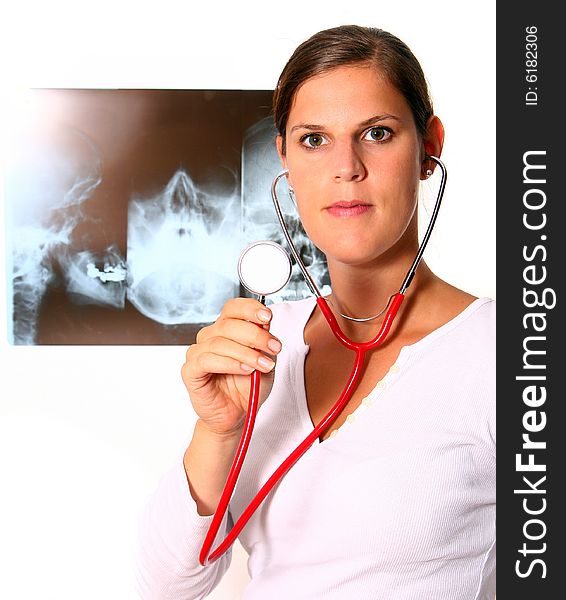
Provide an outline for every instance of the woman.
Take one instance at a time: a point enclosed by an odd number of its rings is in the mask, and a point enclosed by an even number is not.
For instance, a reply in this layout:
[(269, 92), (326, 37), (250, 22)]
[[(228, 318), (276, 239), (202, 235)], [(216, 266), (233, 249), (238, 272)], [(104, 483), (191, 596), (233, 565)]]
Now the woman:
[[(493, 599), (495, 550), (494, 341), (495, 302), (476, 298), (444, 282), (421, 262), (387, 341), (367, 357), (361, 382), (339, 418), (285, 476), (247, 524), (239, 539), (250, 555), (248, 566), (251, 579), (244, 598), (435, 600)], [(298, 47), (283, 71), (274, 96), (274, 118), (279, 133), (276, 144), (308, 236), (326, 254), (333, 291), (328, 301), (344, 332), (357, 342), (374, 338), (384, 317), (358, 323), (340, 316), (366, 317), (378, 314), (401, 283), (417, 251), (417, 201), (419, 182), (428, 178), (436, 166), (429, 156), (441, 156), (444, 135), (442, 123), (434, 114), (420, 65), (404, 43), (382, 30), (350, 26), (321, 31)], [(324, 416), (341, 392), (352, 365), (352, 353), (338, 344), (312, 299), (266, 307), (252, 299), (229, 300), (215, 324), (201, 330), (181, 372), (198, 420), (183, 462), (163, 481), (143, 519), (141, 548), (142, 598), (204, 598), (220, 580), (230, 561), (229, 553), (205, 568), (198, 564), (199, 551), (221, 493), (239, 441), (247, 405), (251, 370), (262, 371), (261, 405), (250, 449), (221, 531), (223, 535), (271, 473)]]

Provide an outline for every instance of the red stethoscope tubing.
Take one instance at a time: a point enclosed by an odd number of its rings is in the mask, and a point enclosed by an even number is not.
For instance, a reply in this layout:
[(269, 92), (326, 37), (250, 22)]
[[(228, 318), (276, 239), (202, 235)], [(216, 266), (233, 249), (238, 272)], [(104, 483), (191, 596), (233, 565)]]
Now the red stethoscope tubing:
[(405, 295), (400, 292), (393, 296), (379, 331), (375, 338), (369, 342), (358, 343), (352, 341), (344, 335), (324, 298), (318, 296), (317, 303), (337, 339), (345, 346), (355, 352), (355, 361), (347, 383), (340, 397), (323, 419), (313, 430), (277, 468), (248, 505), (225, 538), (214, 551), (210, 552), (225, 514), (244, 461), (252, 435), (259, 403), (260, 372), (254, 371), (251, 375), (250, 394), (247, 415), (239, 445), (220, 499), (199, 555), (200, 564), (204, 566), (217, 560), (234, 542), (252, 515), (272, 489), (315, 441), (336, 419), (351, 398), (355, 390), (361, 374), (366, 352), (379, 346), (387, 336)]

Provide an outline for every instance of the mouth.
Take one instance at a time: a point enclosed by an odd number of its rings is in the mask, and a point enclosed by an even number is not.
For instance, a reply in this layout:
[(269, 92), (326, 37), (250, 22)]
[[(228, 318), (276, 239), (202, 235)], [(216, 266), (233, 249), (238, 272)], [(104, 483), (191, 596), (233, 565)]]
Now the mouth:
[(372, 205), (360, 200), (353, 200), (351, 201), (342, 201), (336, 202), (326, 208), (327, 212), (337, 217), (354, 217), (366, 213), (371, 209)]

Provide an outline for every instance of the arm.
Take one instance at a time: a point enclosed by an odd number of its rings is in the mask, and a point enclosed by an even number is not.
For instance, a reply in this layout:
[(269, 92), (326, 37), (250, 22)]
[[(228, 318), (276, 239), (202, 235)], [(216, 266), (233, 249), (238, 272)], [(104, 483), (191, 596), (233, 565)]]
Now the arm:
[[(140, 520), (136, 562), (136, 588), (141, 600), (194, 600), (205, 598), (214, 588), (230, 565), (231, 553), (227, 553), (214, 563), (205, 567), (201, 566), (198, 560), (201, 545), (213, 517), (200, 515), (197, 508), (197, 504), (190, 493), (183, 462), (179, 459), (174, 468), (164, 476), (147, 504)], [(229, 524), (225, 516), (219, 535), (225, 535)]]
[[(194, 345), (189, 348), (182, 373), (192, 404), (199, 418), (183, 460), (162, 482), (148, 504), (141, 520), (137, 562), (138, 569), (137, 586), (142, 600), (191, 600), (206, 597), (220, 580), (229, 565), (231, 556), (229, 552), (210, 565), (203, 567), (199, 564), (198, 555), (220, 497), (239, 442), (246, 411), (250, 385), (250, 371), (257, 369), (268, 375), (261, 379), (260, 402), (264, 401), (271, 388), (274, 362), (266, 359), (266, 354), (277, 355), (280, 345), (275, 351), (267, 323), (272, 316), (269, 311), (267, 321), (258, 314), (266, 308), (255, 300), (239, 299), (227, 303), (216, 323), (201, 330)], [(222, 524), (217, 542), (223, 539), (230, 524), (228, 514)]]

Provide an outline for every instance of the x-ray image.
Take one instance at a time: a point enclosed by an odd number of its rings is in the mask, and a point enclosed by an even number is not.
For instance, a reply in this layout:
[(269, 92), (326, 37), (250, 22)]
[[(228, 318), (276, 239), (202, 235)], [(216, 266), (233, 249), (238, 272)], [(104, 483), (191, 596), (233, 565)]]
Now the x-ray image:
[[(270, 199), (270, 183), (281, 168), (274, 144), (275, 132), (270, 114), (271, 91), (185, 90), (42, 90), (30, 90), (29, 119), (10, 143), (13, 150), (6, 174), (7, 232), (9, 332), (13, 344), (190, 344), (201, 327), (215, 320), (227, 298), (247, 294), (237, 279), (237, 259), (244, 245), (267, 238), (285, 244)], [(328, 276), (323, 255), (307, 240), (290, 202), (285, 209), (294, 240), (311, 272), (325, 292)], [(271, 300), (299, 299), (309, 294), (297, 269), (287, 287)]]

